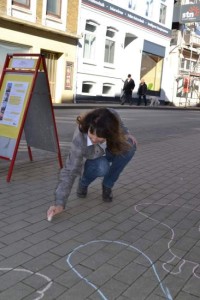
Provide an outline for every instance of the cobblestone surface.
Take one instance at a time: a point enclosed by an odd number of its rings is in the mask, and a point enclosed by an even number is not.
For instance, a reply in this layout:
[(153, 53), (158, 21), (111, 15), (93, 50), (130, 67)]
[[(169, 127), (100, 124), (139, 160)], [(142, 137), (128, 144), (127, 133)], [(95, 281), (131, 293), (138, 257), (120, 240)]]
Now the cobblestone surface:
[(195, 133), (185, 137), (179, 136), (143, 145), (137, 152), (133, 160), (127, 167), (114, 188), (114, 199), (112, 203), (103, 203), (101, 197), (101, 184), (99, 179), (90, 186), (87, 199), (77, 199), (76, 194), (76, 182), (74, 186), (65, 211), (59, 217), (55, 217), (51, 223), (46, 220), (46, 211), (54, 198), (54, 191), (57, 184), (59, 165), (54, 154), (42, 155), (38, 154), (36, 161), (30, 162), (26, 159), (16, 161), (11, 182), (7, 184), (6, 179), (9, 163), (0, 160), (0, 300), (53, 300), (81, 300), (85, 299), (92, 300), (104, 299), (113, 300), (160, 300), (164, 299), (189, 300), (200, 300), (200, 271), (199, 267), (200, 255), (199, 231), (200, 225), (200, 161), (199, 157), (200, 149), (200, 132)]

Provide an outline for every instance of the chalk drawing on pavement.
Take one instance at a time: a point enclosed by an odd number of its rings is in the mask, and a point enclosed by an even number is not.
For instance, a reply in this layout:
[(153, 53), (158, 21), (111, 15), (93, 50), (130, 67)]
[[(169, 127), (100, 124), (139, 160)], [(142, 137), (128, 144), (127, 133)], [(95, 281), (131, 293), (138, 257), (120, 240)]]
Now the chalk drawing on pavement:
[[(149, 216), (145, 213), (141, 212), (138, 208), (142, 206), (158, 205), (161, 206), (168, 206), (180, 208), (178, 205), (154, 203), (144, 203), (136, 205), (135, 206), (135, 210), (146, 218), (158, 223), (163, 226), (169, 229), (171, 233), (171, 237), (169, 240), (168, 245), (167, 243), (168, 250), (172, 257), (168, 260), (162, 264), (163, 269), (167, 272), (173, 275), (176, 275), (181, 273), (183, 268), (186, 264), (190, 264), (192, 268), (192, 272), (195, 277), (199, 279), (200, 279), (200, 275), (197, 274), (196, 271), (199, 268), (200, 264), (191, 260), (186, 259), (181, 257), (180, 256), (175, 254), (175, 249), (173, 252), (172, 245), (172, 244), (175, 238), (175, 233), (174, 229), (165, 223), (157, 220), (156, 219)], [(173, 262), (177, 263), (174, 264), (179, 266), (177, 271), (170, 271), (170, 267)], [(189, 207), (185, 205), (184, 204), (181, 208), (188, 209), (186, 210), (191, 210), (191, 207)], [(200, 211), (200, 210), (196, 209), (195, 208), (195, 212)], [(200, 231), (200, 227), (199, 226), (198, 231)], [(178, 264), (176, 261), (180, 262)]]
[[(167, 248), (170, 254), (170, 258), (162, 264), (162, 268), (168, 273), (174, 275), (180, 274), (185, 264), (190, 264), (192, 267), (192, 273), (196, 278), (200, 279), (200, 275), (196, 272), (199, 267), (199, 263), (194, 261), (183, 258), (178, 255), (176, 255), (172, 248), (172, 244), (175, 238), (175, 232), (173, 228), (167, 224), (150, 216), (146, 213), (142, 212), (142, 208), (149, 206), (158, 205), (162, 207), (166, 207), (168, 206), (187, 209), (191, 211), (191, 207), (183, 205), (182, 207), (173, 204), (147, 203), (140, 203), (134, 207), (136, 212), (140, 214), (145, 218), (157, 223), (158, 224), (167, 228), (171, 233), (171, 235), (167, 244)], [(75, 255), (78, 250), (91, 244), (96, 243), (113, 243), (123, 245), (132, 249), (138, 252), (145, 257), (145, 258), (150, 264), (155, 276), (164, 295), (166, 300), (171, 300), (173, 299), (168, 288), (164, 286), (159, 276), (154, 263), (144, 252), (137, 248), (132, 245), (130, 245), (121, 241), (103, 240), (94, 240), (87, 243), (78, 246), (68, 255), (66, 260), (69, 266), (78, 277), (83, 280), (95, 290), (96, 290), (103, 300), (108, 300), (108, 299), (99, 288), (85, 277), (81, 275), (81, 273), (77, 271), (77, 269), (72, 265), (71, 260), (72, 256)], [(178, 271), (170, 271), (170, 267), (175, 260), (179, 260)], [(200, 232), (200, 224), (198, 227), (198, 232)], [(196, 209), (195, 208), (195, 212), (200, 210)]]
[[(189, 264), (192, 266), (192, 270), (193, 274), (196, 278), (200, 279), (200, 275), (198, 275), (197, 270), (199, 268), (200, 264), (197, 262), (183, 258), (176, 254), (175, 255), (175, 251), (172, 244), (175, 239), (175, 232), (173, 228), (167, 224), (150, 216), (145, 212), (142, 211), (142, 208), (155, 205), (162, 207), (166, 207), (168, 206), (180, 208), (178, 205), (155, 203), (142, 203), (135, 205), (135, 211), (144, 217), (158, 224), (167, 228), (171, 233), (171, 235), (167, 244), (167, 248), (171, 256), (168, 260), (161, 264), (163, 268), (167, 273), (174, 275), (180, 274), (185, 264)], [(99, 243), (110, 243), (127, 247), (139, 253), (148, 261), (160, 288), (166, 300), (173, 300), (172, 296), (169, 290), (163, 283), (159, 276), (154, 262), (142, 251), (138, 248), (122, 241), (108, 240), (94, 240), (78, 246), (74, 248), (72, 252), (67, 255), (66, 261), (70, 268), (80, 279), (85, 281), (89, 285), (98, 293), (103, 300), (109, 300), (106, 296), (98, 287), (80, 273), (71, 263), (71, 259), (80, 249), (92, 244)], [(42, 289), (35, 291), (37, 295), (31, 300), (40, 300), (44, 297), (45, 293), (51, 286), (53, 282), (49, 277), (41, 273), (37, 272), (33, 272), (29, 270), (22, 268), (12, 268), (0, 267), (0, 272), (12, 271), (15, 272), (23, 272), (31, 275), (35, 275), (40, 277), (47, 282)], [(170, 267), (176, 259), (179, 261), (178, 271), (171, 271)], [(191, 210), (191, 207), (184, 206), (181, 207), (190, 210)], [(200, 224), (197, 231), (200, 232)], [(195, 212), (200, 210), (196, 209), (195, 208)]]
[(77, 247), (68, 255), (66, 260), (69, 266), (78, 277), (83, 280), (89, 285), (100, 295), (103, 300), (108, 300), (108, 299), (99, 288), (85, 277), (81, 275), (81, 273), (77, 271), (77, 269), (71, 264), (70, 260), (73, 255), (75, 255), (76, 252), (82, 248), (87, 246), (91, 244), (98, 243), (112, 243), (122, 245), (130, 248), (138, 252), (145, 257), (148, 262), (149, 262), (152, 269), (158, 281), (160, 287), (165, 297), (165, 299), (169, 300), (173, 300), (173, 299), (168, 288), (164, 286), (159, 276), (155, 266), (153, 262), (144, 252), (133, 246), (121, 241), (103, 240), (94, 240), (81, 245), (80, 245)]
[(50, 288), (52, 284), (52, 280), (47, 276), (38, 272), (33, 272), (29, 270), (22, 268), (1, 268), (0, 266), (0, 271), (5, 271), (3, 272), (10, 271), (19, 272), (23, 272), (27, 273), (31, 275), (35, 275), (40, 277), (46, 281), (48, 282), (43, 289), (39, 290), (36, 291), (36, 292), (38, 295), (37, 294), (36, 298), (31, 299), (34, 300), (41, 300), (44, 296), (46, 291)]

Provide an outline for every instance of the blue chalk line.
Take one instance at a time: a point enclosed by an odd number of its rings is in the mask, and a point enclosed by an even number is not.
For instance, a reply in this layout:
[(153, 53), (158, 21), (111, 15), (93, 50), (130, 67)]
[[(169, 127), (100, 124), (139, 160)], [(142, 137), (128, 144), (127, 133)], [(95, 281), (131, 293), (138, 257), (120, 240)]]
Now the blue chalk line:
[(73, 254), (78, 250), (88, 245), (95, 243), (102, 243), (100, 242), (109, 243), (113, 243), (126, 246), (127, 247), (129, 247), (137, 251), (141, 254), (149, 261), (152, 266), (152, 268), (157, 279), (159, 283), (161, 289), (167, 300), (173, 300), (173, 299), (168, 288), (163, 285), (160, 278), (158, 274), (155, 266), (150, 258), (143, 252), (137, 248), (131, 245), (127, 244), (123, 242), (118, 241), (102, 240), (94, 240), (82, 245), (80, 245), (73, 250), (67, 257), (66, 261), (70, 267), (77, 275), (80, 279), (82, 279), (89, 285), (97, 291), (102, 298), (102, 299), (107, 300), (109, 299), (106, 297), (97, 286), (92, 283), (86, 278), (81, 275), (72, 265), (70, 262), (70, 259)]

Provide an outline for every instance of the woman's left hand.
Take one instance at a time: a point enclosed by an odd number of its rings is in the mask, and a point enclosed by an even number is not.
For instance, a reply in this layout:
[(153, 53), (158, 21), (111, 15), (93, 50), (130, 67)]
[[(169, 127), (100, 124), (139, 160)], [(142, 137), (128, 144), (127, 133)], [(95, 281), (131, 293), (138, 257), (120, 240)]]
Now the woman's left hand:
[(134, 136), (129, 134), (128, 137), (129, 138), (132, 140), (133, 144), (137, 145), (136, 146), (137, 148), (138, 144), (138, 143), (135, 137)]

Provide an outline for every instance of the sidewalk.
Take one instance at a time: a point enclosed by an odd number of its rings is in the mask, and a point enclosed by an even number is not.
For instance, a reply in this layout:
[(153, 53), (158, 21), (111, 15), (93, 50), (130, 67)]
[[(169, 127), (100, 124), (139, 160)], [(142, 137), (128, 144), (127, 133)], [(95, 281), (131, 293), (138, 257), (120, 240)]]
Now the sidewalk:
[(119, 109), (128, 109), (126, 108), (133, 109), (156, 109), (179, 110), (193, 110), (197, 111), (200, 110), (200, 107), (192, 107), (194, 106), (187, 107), (183, 107), (164, 105), (153, 106), (149, 106), (149, 105), (145, 107), (144, 105), (136, 106), (138, 105), (132, 105), (126, 104), (122, 105), (119, 103), (104, 103), (98, 102), (100, 103), (69, 103), (53, 104), (54, 109), (79, 109), (83, 109), (85, 108), (90, 109), (98, 107), (109, 107)]
[(59, 164), (54, 154), (49, 154), (44, 157), (40, 156), (34, 162), (16, 160), (13, 176), (10, 183), (5, 182), (9, 163), (0, 161), (0, 268), (0, 300), (96, 300), (100, 299), (115, 300), (161, 300), (165, 299), (188, 300), (200, 300), (200, 270), (199, 266), (200, 256), (199, 228), (200, 224), (200, 186), (199, 182), (200, 174), (200, 132), (196, 134), (184, 137), (179, 137), (145, 145), (138, 150), (133, 160), (125, 170), (114, 189), (114, 201), (110, 203), (103, 203), (101, 199), (101, 184), (98, 180), (90, 187), (87, 199), (77, 199), (76, 194), (76, 183), (75, 183), (65, 212), (51, 222), (46, 221), (46, 211), (53, 199), (59, 171)]

